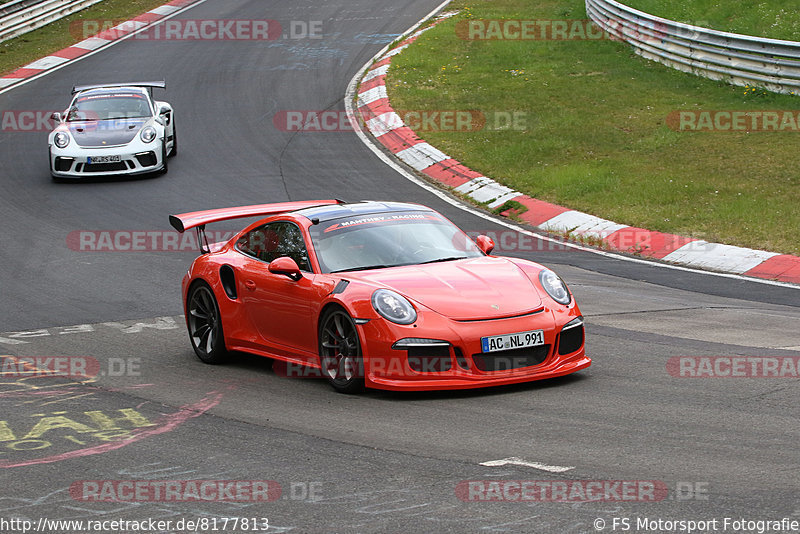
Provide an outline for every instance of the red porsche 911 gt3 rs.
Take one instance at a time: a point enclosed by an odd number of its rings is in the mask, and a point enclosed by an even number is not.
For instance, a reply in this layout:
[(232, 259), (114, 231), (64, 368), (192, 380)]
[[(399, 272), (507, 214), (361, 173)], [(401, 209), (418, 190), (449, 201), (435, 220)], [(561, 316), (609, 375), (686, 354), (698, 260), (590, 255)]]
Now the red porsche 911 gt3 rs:
[[(592, 361), (585, 355), (583, 317), (567, 286), (554, 272), (532, 261), (490, 255), (494, 244), (486, 235), (473, 240), (435, 210), (420, 205), (389, 202), (345, 203), (335, 200), (278, 203), (194, 212), (170, 217), (170, 222), (180, 233), (195, 227), (203, 253), (194, 261), (182, 283), (183, 299), (191, 344), (201, 361), (220, 364), (233, 349), (263, 356), (300, 368), (318, 371), (337, 391), (353, 393), (365, 387), (395, 390), (429, 390), (471, 388), (523, 382), (565, 375), (588, 367)], [(223, 243), (208, 244), (204, 230), (207, 223), (265, 215)]]

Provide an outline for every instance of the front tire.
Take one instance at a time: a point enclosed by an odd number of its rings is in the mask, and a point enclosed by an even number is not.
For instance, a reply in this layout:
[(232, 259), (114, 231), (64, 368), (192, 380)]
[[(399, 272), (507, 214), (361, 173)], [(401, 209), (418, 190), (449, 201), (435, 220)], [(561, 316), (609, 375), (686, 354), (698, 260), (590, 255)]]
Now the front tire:
[(210, 287), (203, 282), (197, 282), (190, 290), (187, 300), (187, 325), (192, 346), (199, 359), (205, 363), (212, 364), (221, 363), (227, 359), (228, 353), (225, 346), (221, 317), (216, 299)]
[(172, 124), (173, 130), (172, 134), (173, 138), (173, 144), (171, 149), (168, 155), (171, 158), (178, 154), (178, 150), (177, 135), (177, 131), (173, 116), (172, 120)]
[(158, 172), (158, 173), (163, 175), (168, 173), (168, 165), (166, 147), (166, 143), (164, 140), (162, 143), (162, 160), (163, 166)]
[(347, 312), (340, 308), (332, 308), (325, 312), (320, 322), (319, 333), (319, 352), (321, 371), (323, 375), (337, 392), (351, 394), (363, 391), (364, 387), (364, 368), (360, 341), (354, 321)]
[(54, 174), (53, 161), (52, 154), (50, 150), (48, 152), (48, 165), (50, 172), (51, 179), (53, 183), (62, 183), (62, 179)]

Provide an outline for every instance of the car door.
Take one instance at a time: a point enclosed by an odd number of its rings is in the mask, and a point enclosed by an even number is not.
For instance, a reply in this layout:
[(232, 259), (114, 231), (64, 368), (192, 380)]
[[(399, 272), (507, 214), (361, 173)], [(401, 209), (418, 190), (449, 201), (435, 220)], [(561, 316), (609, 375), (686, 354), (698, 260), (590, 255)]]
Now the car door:
[[(301, 229), (292, 221), (276, 221), (261, 226), (245, 234), (237, 241), (236, 248), (246, 256), (247, 260), (241, 268), (239, 276), (240, 292), (247, 316), (260, 337), (266, 351), (305, 362), (317, 360), (316, 348), (316, 304), (320, 298), (320, 289), (315, 282), (315, 276), (311, 271), (306, 246)], [(295, 281), (286, 275), (270, 273), (267, 267), (271, 261), (284, 255), (293, 258), (303, 272), (303, 277)]]

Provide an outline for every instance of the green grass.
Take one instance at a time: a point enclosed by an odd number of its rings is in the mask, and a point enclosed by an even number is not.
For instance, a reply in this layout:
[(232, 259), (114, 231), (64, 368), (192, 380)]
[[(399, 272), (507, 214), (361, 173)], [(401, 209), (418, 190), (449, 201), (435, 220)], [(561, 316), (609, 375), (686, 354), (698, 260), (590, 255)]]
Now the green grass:
[(417, 42), (395, 58), (386, 81), (395, 109), (430, 110), (480, 110), (491, 116), (492, 111), (525, 113), (527, 126), (524, 130), (486, 128), (473, 132), (421, 132), (420, 136), (468, 166), (526, 194), (626, 224), (718, 242), (794, 254), (800, 253), (800, 183), (796, 156), (800, 132), (676, 132), (666, 125), (666, 116), (676, 110), (797, 110), (798, 97), (736, 87), (679, 72), (638, 57), (625, 44), (609, 41), (471, 41), (460, 39), (453, 28), (462, 19), (585, 19), (583, 0), (546, 0), (533, 4), (527, 0), (455, 2), (461, 13), (423, 34)]
[(639, 10), (668, 19), (728, 32), (790, 40), (800, 40), (800, 0), (762, 0), (755, 2), (747, 0), (693, 0), (686, 2), (680, 2), (673, 0), (622, 0), (624, 4)]
[(82, 35), (77, 21), (85, 20), (98, 21), (113, 21), (122, 22), (165, 3), (168, 0), (105, 0), (95, 5), (33, 31), (4, 42), (0, 43), (0, 75), (6, 74), (35, 60), (69, 46), (82, 40), (87, 36)]

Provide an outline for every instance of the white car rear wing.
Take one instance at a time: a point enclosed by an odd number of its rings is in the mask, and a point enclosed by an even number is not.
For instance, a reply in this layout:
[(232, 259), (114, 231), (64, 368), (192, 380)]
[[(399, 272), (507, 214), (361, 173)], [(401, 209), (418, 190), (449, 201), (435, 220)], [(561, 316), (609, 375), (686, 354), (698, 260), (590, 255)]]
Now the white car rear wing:
[(152, 89), (157, 88), (166, 89), (166, 81), (160, 81), (132, 82), (122, 83), (96, 84), (74, 86), (72, 90), (73, 95), (79, 92), (92, 89), (128, 87), (144, 87), (148, 88), (152, 95)]

